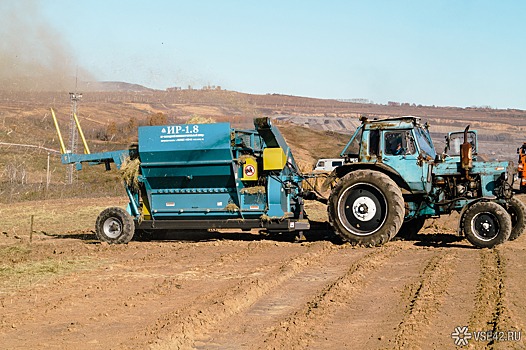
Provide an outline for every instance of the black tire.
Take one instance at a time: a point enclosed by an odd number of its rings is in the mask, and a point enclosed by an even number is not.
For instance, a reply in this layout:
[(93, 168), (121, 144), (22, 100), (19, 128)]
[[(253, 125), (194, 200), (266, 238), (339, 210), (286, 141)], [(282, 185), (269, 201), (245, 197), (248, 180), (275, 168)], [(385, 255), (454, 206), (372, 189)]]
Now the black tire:
[(96, 221), (96, 234), (99, 240), (111, 244), (126, 244), (133, 238), (135, 227), (134, 220), (126, 210), (118, 207), (111, 207), (102, 211), (99, 215)]
[(397, 235), (397, 237), (399, 237), (403, 239), (410, 240), (415, 239), (417, 236), (419, 231), (421, 230), (425, 223), (426, 219), (425, 217), (417, 217), (407, 221), (403, 222), (403, 223)]
[(503, 207), (496, 203), (492, 202), (477, 202), (467, 209), (463, 216), (462, 223), (465, 235), (469, 242), (475, 246), (481, 248), (491, 248), (499, 244), (506, 242), (510, 237), (512, 226), (511, 218), (507, 211)]
[(518, 238), (524, 231), (526, 227), (526, 218), (525, 220), (526, 212), (526, 205), (520, 200), (515, 197), (512, 197), (508, 204), (509, 204), (507, 211), (510, 215), (512, 224), (512, 228), (509, 240), (512, 241)]
[(345, 175), (337, 184), (332, 191), (328, 203), (328, 210), (329, 220), (338, 235), (352, 244), (358, 244), (368, 246), (378, 246), (386, 243), (397, 234), (402, 224), (404, 216), (404, 201), (400, 189), (393, 180), (381, 172), (370, 170), (358, 170)]
[(520, 193), (526, 193), (526, 186), (525, 186), (521, 184), (520, 185), (520, 190), (519, 188)]

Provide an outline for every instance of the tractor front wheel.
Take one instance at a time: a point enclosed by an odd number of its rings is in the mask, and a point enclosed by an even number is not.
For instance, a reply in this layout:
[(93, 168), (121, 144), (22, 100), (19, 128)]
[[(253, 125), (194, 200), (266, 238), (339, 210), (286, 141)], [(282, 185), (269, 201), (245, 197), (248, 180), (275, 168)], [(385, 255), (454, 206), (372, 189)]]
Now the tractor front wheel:
[(511, 241), (516, 239), (522, 234), (526, 227), (526, 218), (525, 220), (526, 212), (526, 205), (520, 200), (515, 197), (511, 197), (507, 211), (510, 215), (512, 224), (512, 228), (511, 233), (509, 239)]
[(395, 236), (401, 227), (404, 216), (404, 201), (400, 189), (393, 180), (381, 172), (370, 170), (356, 170), (346, 175), (340, 180), (331, 193), (328, 204), (328, 213), (330, 222), (337, 234), (352, 244), (358, 244), (368, 246), (378, 246), (387, 242)]
[(133, 238), (135, 227), (134, 220), (126, 210), (118, 207), (111, 207), (102, 211), (99, 215), (96, 222), (96, 234), (99, 240), (111, 244), (126, 244)]
[(462, 224), (466, 237), (470, 243), (479, 248), (491, 248), (508, 240), (511, 234), (512, 224), (511, 218), (504, 208), (498, 204), (493, 202), (477, 202), (467, 209), (463, 216)]

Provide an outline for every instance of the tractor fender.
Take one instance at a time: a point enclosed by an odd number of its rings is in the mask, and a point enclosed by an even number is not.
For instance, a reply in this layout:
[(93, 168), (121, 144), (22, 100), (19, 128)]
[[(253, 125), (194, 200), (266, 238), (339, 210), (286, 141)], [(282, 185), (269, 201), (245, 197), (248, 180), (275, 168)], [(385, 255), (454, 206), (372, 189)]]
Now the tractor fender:
[(382, 163), (353, 163), (340, 166), (334, 169), (327, 179), (325, 183), (329, 183), (339, 178), (341, 178), (352, 171), (365, 169), (370, 170), (375, 170), (385, 174), (391, 178), (401, 189), (406, 190), (411, 192), (409, 185), (397, 171), (391, 167)]

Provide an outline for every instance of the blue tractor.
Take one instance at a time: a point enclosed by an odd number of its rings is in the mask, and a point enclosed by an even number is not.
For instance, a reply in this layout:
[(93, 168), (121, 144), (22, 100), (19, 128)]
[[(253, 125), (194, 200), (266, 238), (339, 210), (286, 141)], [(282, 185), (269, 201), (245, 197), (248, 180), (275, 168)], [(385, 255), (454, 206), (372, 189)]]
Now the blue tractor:
[(424, 126), (417, 117), (403, 117), (391, 119), (371, 120), (361, 117), (362, 122), (340, 155), (351, 161), (335, 169), (327, 182), (333, 186), (328, 202), (329, 221), (338, 235), (353, 244), (372, 246), (382, 245), (398, 235), (410, 236), (417, 233), (423, 226), (426, 218), (449, 214), (455, 211), (460, 213), (459, 231), (476, 247), (491, 247), (517, 238), (525, 228), (526, 206), (512, 194), (513, 164), (501, 161), (486, 162), (477, 160), (477, 134), (468, 127), (463, 132), (451, 133), (446, 137), (446, 149), (442, 154), (436, 151), (428, 129), (427, 122)]

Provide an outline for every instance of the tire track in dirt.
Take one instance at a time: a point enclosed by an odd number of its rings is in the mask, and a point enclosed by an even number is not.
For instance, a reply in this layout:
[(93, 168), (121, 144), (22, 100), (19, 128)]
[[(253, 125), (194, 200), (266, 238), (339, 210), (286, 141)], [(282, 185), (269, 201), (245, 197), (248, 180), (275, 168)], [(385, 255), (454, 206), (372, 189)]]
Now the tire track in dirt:
[(272, 266), (261, 274), (243, 279), (233, 286), (220, 289), (198, 297), (192, 304), (166, 314), (159, 318), (156, 324), (148, 329), (147, 333), (155, 338), (149, 340), (153, 349), (193, 348), (197, 339), (202, 337), (216, 325), (247, 309), (262, 297), (278, 286), (311, 266), (315, 266), (328, 255), (336, 249), (330, 242), (318, 242), (311, 245), (310, 252), (300, 254), (282, 261), (280, 264)]
[(437, 254), (437, 249), (415, 249), (406, 242), (398, 242), (394, 243), (403, 248), (402, 252), (391, 259), (381, 267), (368, 273), (363, 288), (355, 290), (352, 294), (340, 298), (338, 307), (324, 319), (320, 320), (316, 319), (318, 325), (307, 330), (312, 335), (308, 347), (314, 349), (321, 348), (342, 349), (340, 348), (374, 349), (392, 347), (395, 342), (397, 328), (410, 300), (409, 286), (419, 281), (422, 271), (430, 259)]
[(420, 335), (415, 335), (418, 339), (415, 343), (423, 348), (444, 349), (453, 347), (455, 341), (451, 336), (457, 327), (467, 326), (470, 316), (474, 310), (474, 301), (480, 272), (479, 249), (468, 248), (444, 248), (444, 250), (456, 252), (453, 265), (449, 265), (451, 275), (446, 292), (441, 295), (441, 304), (438, 311), (428, 317), (429, 324), (426, 328), (427, 331)]
[(305, 348), (310, 344), (313, 332), (337, 311), (348, 299), (352, 295), (365, 287), (368, 282), (368, 276), (371, 272), (381, 268), (389, 261), (400, 253), (403, 249), (398, 246), (392, 244), (375, 248), (368, 254), (350, 265), (345, 273), (322, 289), (299, 310), (282, 321), (267, 333), (260, 347), (266, 349), (282, 348), (287, 349)]
[(443, 297), (447, 290), (451, 279), (452, 273), (455, 269), (456, 257), (456, 253), (450, 250), (443, 250), (429, 260), (416, 282), (409, 286), (409, 299), (404, 303), (407, 305), (402, 319), (397, 328), (397, 333), (395, 339), (395, 348), (418, 348), (424, 335), (429, 331), (431, 321), (439, 310), (443, 301)]
[(526, 237), (524, 233), (517, 240), (499, 247), (500, 252), (504, 265), (504, 281), (505, 285), (504, 294), (504, 298), (505, 304), (509, 309), (511, 317), (511, 323), (505, 326), (511, 330), (521, 330), (521, 337), (520, 341), (512, 343), (508, 342), (502, 344), (511, 347), (526, 349), (526, 299), (524, 296), (524, 290), (525, 286), (524, 279), (524, 274), (526, 270)]
[[(507, 290), (505, 280), (505, 261), (502, 256), (500, 248), (495, 248), (490, 250), (486, 249), (480, 251), (480, 277), (478, 283), (475, 301), (475, 309), (469, 320), (469, 329), (471, 332), (482, 331), (491, 331), (494, 335), (504, 331), (506, 336), (509, 331), (513, 332), (524, 331), (524, 329), (508, 306)], [(507, 342), (502, 342), (492, 339), (485, 341), (476, 342), (474, 335), (470, 341), (476, 348), (499, 349), (507, 349), (518, 346), (524, 349), (524, 344)]]
[(349, 266), (370, 252), (368, 249), (351, 247), (350, 244), (338, 247), (333, 247), (332, 252), (311, 264), (305, 270), (300, 271), (289, 279), (276, 286), (243, 311), (232, 316), (226, 321), (212, 327), (203, 336), (196, 338), (195, 347), (199, 349), (252, 348), (257, 344), (263, 343), (262, 333), (271, 329), (284, 318), (300, 307), (321, 289), (332, 282), (346, 272)]
[[(111, 269), (96, 270), (84, 274), (67, 276), (53, 282), (52, 287), (48, 285), (22, 292), (10, 301), (2, 311), (10, 311), (3, 314), (0, 343), (5, 344), (24, 344), (31, 347), (31, 340), (25, 336), (24, 329), (30, 327), (41, 343), (59, 337), (74, 343), (87, 334), (97, 334), (98, 341), (113, 329), (120, 333), (107, 339), (113, 338), (112, 345), (120, 336), (122, 341), (131, 337), (130, 331), (121, 325), (134, 324), (133, 329), (145, 327), (158, 317), (158, 313), (152, 314), (149, 307), (159, 310), (173, 310), (174, 304), (171, 299), (176, 296), (177, 305), (191, 304), (194, 299), (203, 292), (202, 281), (184, 279), (184, 272), (188, 264), (181, 267), (172, 267), (174, 257), (169, 254), (161, 259), (157, 255), (152, 255), (153, 261), (131, 263), (126, 259), (128, 267), (121, 264), (113, 264)], [(203, 245), (192, 260), (195, 274), (206, 272), (205, 268), (212, 269), (220, 265), (226, 277), (230, 270), (238, 270), (239, 265), (256, 272), (268, 265), (284, 260), (306, 248), (298, 246), (288, 249), (279, 255), (266, 253), (270, 249), (281, 249), (273, 242), (255, 244), (251, 242), (242, 248), (235, 244), (217, 258), (209, 259), (215, 248), (214, 244)], [(224, 285), (232, 285), (237, 282), (233, 277), (215, 281), (215, 287), (219, 288)], [(47, 317), (54, 319), (62, 318), (64, 322), (52, 326), (60, 331), (50, 332)], [(135, 267), (142, 271), (152, 262), (152, 274), (134, 273)], [(75, 311), (78, 309), (90, 310), (80, 315)], [(61, 290), (59, 297), (54, 292), (57, 288)], [(113, 262), (120, 262), (118, 254)], [(164, 265), (164, 271), (156, 270)], [(67, 292), (74, 289), (75, 293)]]
[[(22, 297), (15, 300), (19, 307), (4, 309), (1, 319), (0, 328), (5, 327), (9, 328), (14, 324), (13, 317), (17, 323), (22, 323), (26, 320), (34, 318), (36, 300), (41, 314), (67, 307), (78, 300), (79, 295), (85, 296), (106, 292), (111, 294), (113, 289), (117, 289), (120, 284), (131, 278), (149, 278), (154, 279), (152, 288), (139, 292), (147, 298), (152, 298), (168, 292), (167, 287), (173, 284), (178, 289), (178, 284), (171, 283), (181, 279), (173, 276), (177, 270), (196, 274), (211, 265), (236, 261), (253, 253), (261, 251), (262, 245), (249, 243), (247, 249), (242, 249), (232, 252), (232, 247), (228, 250), (222, 249), (217, 252), (213, 249), (209, 254), (189, 254), (188, 251), (195, 251), (195, 247), (188, 243), (185, 250), (183, 245), (173, 247), (161, 246), (152, 253), (151, 250), (141, 249), (138, 245), (132, 246), (103, 246), (98, 248), (96, 253), (100, 256), (106, 256), (111, 257), (106, 266), (102, 266), (94, 272), (87, 271), (61, 277), (42, 286), (33, 287), (26, 291), (21, 291), (17, 294)], [(57, 296), (53, 293), (49, 293), (49, 284), (65, 291), (71, 286), (78, 289), (78, 284), (82, 285), (81, 290), (74, 293), (65, 293)], [(132, 287), (119, 291), (119, 295), (126, 301), (133, 301), (134, 294), (127, 295), (127, 292), (135, 289)], [(138, 257), (133, 253), (134, 259), (119, 260), (121, 255), (136, 248)], [(4, 305), (13, 305), (13, 297), (4, 296), (0, 301)], [(177, 261), (185, 262), (180, 266), (176, 266), (170, 271), (166, 271), (166, 266)], [(176, 258), (180, 253), (184, 253), (180, 260)], [(143, 243), (142, 249), (152, 244), (144, 245)], [(155, 273), (160, 268), (162, 272)], [(139, 271), (149, 271), (143, 274)]]

